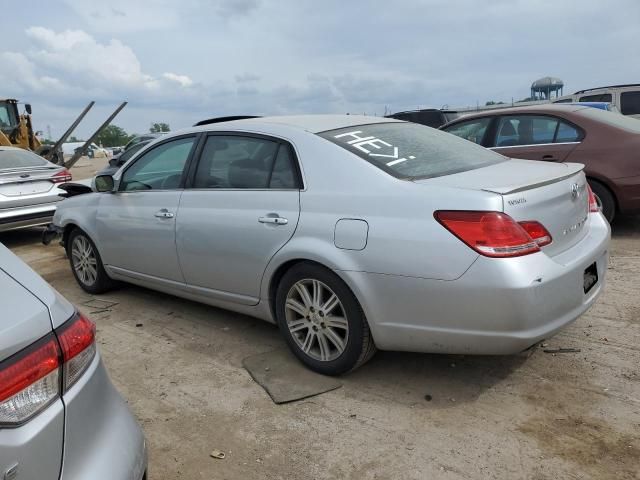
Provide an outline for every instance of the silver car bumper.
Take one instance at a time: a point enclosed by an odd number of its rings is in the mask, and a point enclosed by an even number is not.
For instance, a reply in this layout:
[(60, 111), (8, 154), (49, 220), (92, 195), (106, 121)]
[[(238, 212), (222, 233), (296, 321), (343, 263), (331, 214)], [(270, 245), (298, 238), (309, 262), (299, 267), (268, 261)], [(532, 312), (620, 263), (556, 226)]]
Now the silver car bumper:
[[(552, 335), (575, 320), (589, 309), (603, 290), (608, 261), (609, 225), (601, 214), (592, 215), (588, 235), (577, 245), (554, 257), (541, 253), (509, 259), (493, 259), (480, 256), (459, 279), (452, 281), (433, 280), (358, 272), (337, 272), (347, 280), (357, 297), (369, 299), (363, 305), (377, 346), (381, 349), (421, 352), (466, 354), (510, 354), (519, 352)], [(595, 263), (599, 280), (586, 294), (583, 289), (585, 270)]]
[(56, 209), (57, 202), (27, 206), (25, 207), (17, 207), (0, 209), (0, 232), (9, 230), (45, 225), (51, 222)]
[(144, 435), (125, 402), (110, 381), (98, 353), (92, 364), (79, 382), (66, 393), (63, 399), (66, 406), (66, 420), (64, 458), (61, 480), (141, 480), (147, 472), (147, 451)]

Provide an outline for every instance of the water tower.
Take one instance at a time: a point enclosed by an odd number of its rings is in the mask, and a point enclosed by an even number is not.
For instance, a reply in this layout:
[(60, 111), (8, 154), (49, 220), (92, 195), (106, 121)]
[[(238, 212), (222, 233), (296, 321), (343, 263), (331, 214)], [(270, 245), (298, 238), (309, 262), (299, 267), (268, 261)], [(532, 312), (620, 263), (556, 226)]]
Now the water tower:
[(533, 82), (531, 86), (531, 100), (549, 100), (554, 93), (556, 98), (562, 96), (564, 84), (561, 79), (552, 77), (543, 77)]

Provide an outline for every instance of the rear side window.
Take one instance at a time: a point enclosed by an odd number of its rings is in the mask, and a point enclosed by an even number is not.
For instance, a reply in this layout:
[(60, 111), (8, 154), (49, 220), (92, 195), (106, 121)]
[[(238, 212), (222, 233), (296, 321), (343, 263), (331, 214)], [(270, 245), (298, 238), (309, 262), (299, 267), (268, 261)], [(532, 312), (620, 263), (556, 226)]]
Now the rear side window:
[(483, 139), (488, 126), (492, 118), (488, 117), (471, 120), (465, 122), (461, 122), (443, 129), (445, 131), (452, 134), (477, 144), (482, 144)]
[(640, 114), (640, 91), (636, 92), (623, 92), (621, 95), (621, 113), (624, 115), (636, 115)]
[(294, 166), (294, 160), (290, 147), (273, 140), (244, 136), (212, 135), (207, 138), (197, 169), (193, 188), (213, 189), (217, 188), (232, 189), (286, 189), (297, 188), (297, 175)]
[(388, 173), (398, 178), (412, 179), (436, 177), (471, 170), (506, 161), (505, 157), (445, 132), (412, 123), (394, 123), (360, 125), (323, 132), (319, 135), (362, 158)]
[(0, 149), (0, 169), (9, 168), (18, 168), (39, 167), (48, 165), (48, 162), (43, 158), (33, 153), (22, 150), (4, 150)]
[(604, 93), (602, 94), (597, 94), (584, 96), (580, 97), (579, 101), (582, 102), (612, 102), (612, 94), (608, 93)]
[(572, 142), (580, 141), (581, 134), (575, 127), (565, 122), (560, 121), (556, 135), (555, 143)]

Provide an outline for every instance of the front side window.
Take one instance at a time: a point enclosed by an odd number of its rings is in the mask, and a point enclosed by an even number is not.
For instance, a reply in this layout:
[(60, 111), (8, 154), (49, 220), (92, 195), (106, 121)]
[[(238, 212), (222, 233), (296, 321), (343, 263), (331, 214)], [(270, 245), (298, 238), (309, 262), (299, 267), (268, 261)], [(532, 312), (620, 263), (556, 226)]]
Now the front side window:
[(521, 116), (512, 116), (502, 117), (498, 124), (497, 134), (495, 147), (506, 147), (523, 145), (546, 144), (553, 142), (558, 124), (558, 120), (552, 117), (527, 115)]
[(461, 122), (444, 129), (444, 131), (473, 142), (477, 144), (481, 144), (491, 119), (489, 116), (484, 118), (471, 120), (465, 122)]
[(623, 92), (621, 95), (621, 113), (624, 115), (640, 115), (640, 91), (635, 92)]
[(601, 93), (603, 94), (598, 94), (588, 95), (580, 97), (579, 101), (582, 102), (612, 102), (612, 94), (608, 93)]
[(293, 159), (289, 146), (274, 140), (246, 136), (226, 135), (210, 135), (206, 141), (199, 162), (193, 188), (256, 189), (279, 188), (297, 188), (296, 176), (293, 164)]
[(185, 166), (195, 142), (195, 137), (185, 137), (164, 143), (141, 155), (123, 174), (119, 189), (125, 191), (165, 190), (179, 188)]
[(431, 178), (471, 170), (506, 161), (505, 157), (446, 132), (413, 123), (395, 122), (359, 125), (322, 132), (318, 135), (362, 158), (394, 177), (406, 179)]

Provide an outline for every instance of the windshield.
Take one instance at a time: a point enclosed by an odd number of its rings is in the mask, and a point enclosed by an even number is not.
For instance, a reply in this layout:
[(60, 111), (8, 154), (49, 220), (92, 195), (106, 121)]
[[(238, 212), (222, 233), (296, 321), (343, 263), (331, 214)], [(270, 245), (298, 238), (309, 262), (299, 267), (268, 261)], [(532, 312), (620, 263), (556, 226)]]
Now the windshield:
[(597, 120), (614, 127), (620, 128), (633, 133), (640, 133), (640, 121), (637, 119), (623, 115), (617, 112), (613, 112), (592, 108), (585, 108), (587, 109), (580, 110), (579, 113), (592, 119)]
[(425, 126), (412, 123), (394, 122), (362, 125), (323, 132), (319, 135), (359, 156), (395, 177), (412, 179), (436, 177), (475, 169), (505, 161), (507, 158), (450, 134)]
[(22, 150), (6, 150), (0, 149), (0, 169), (17, 168), (23, 168), (47, 166), (50, 163), (41, 157), (33, 153)]

